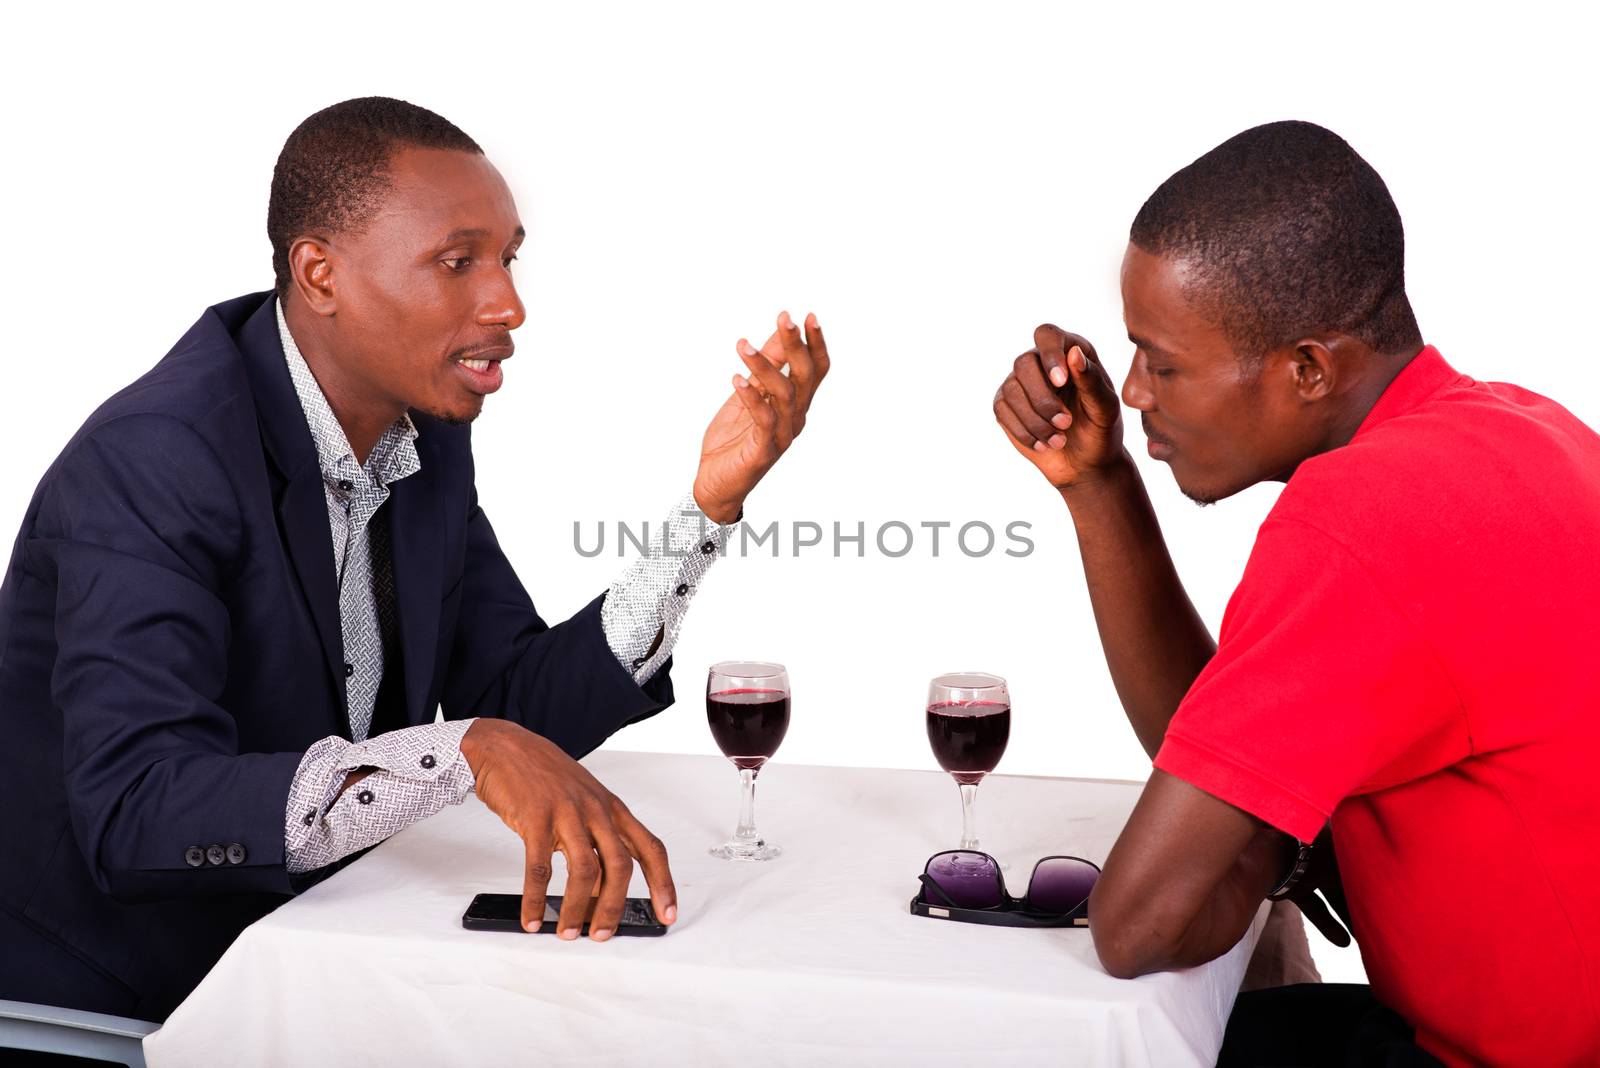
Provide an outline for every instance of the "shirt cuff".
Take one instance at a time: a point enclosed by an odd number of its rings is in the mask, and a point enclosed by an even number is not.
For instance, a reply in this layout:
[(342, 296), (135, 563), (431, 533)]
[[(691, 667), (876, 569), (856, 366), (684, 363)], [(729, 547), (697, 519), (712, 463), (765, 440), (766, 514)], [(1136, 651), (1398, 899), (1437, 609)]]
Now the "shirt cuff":
[[(285, 823), (286, 867), (292, 875), (312, 871), (372, 845), (450, 805), (460, 803), (475, 786), (475, 777), (460, 750), (461, 739), (475, 720), (465, 719), (398, 729), (356, 744), (335, 735), (320, 740), (304, 755), (290, 787)], [(365, 767), (378, 769), (340, 793), (348, 772)]]
[[(691, 492), (681, 499), (652, 538), (647, 529), (646, 550), (610, 588), (601, 609), (601, 625), (614, 655), (640, 686), (647, 682), (671, 655), (690, 601), (705, 573), (724, 552), (737, 523), (720, 525), (702, 513)], [(662, 641), (652, 654), (651, 647), (660, 632)]]

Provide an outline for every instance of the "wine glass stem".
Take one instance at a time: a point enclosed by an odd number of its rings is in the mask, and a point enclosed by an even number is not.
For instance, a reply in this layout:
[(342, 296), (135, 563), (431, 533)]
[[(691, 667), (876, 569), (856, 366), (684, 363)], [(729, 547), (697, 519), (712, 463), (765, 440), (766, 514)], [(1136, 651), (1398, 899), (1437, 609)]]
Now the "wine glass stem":
[(960, 791), (963, 817), (963, 833), (960, 849), (976, 851), (980, 848), (976, 831), (975, 802), (977, 784), (957, 784)]
[(759, 769), (746, 769), (740, 769), (741, 787), (741, 802), (739, 820), (735, 834), (736, 841), (759, 844), (760, 838), (755, 826), (755, 782)]

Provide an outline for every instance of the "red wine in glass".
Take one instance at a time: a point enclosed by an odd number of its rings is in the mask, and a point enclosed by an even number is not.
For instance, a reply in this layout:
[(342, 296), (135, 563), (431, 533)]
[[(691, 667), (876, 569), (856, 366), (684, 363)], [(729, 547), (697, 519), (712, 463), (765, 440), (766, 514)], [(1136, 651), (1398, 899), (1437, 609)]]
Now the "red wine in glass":
[(731, 661), (715, 664), (709, 669), (706, 692), (708, 725), (720, 749), (739, 769), (741, 785), (741, 804), (739, 820), (733, 838), (710, 849), (712, 855), (731, 860), (764, 861), (780, 855), (781, 848), (766, 841), (755, 828), (755, 780), (762, 767), (775, 754), (786, 733), (790, 716), (790, 688), (787, 673), (782, 664)]
[(930, 682), (926, 707), (926, 724), (929, 741), (939, 765), (954, 777), (961, 795), (963, 819), (962, 851), (980, 850), (975, 824), (975, 800), (978, 784), (998, 765), (1008, 740), (1012, 707), (1005, 679), (991, 674), (970, 672), (941, 675)]
[(947, 702), (928, 706), (927, 727), (929, 741), (939, 765), (953, 776), (959, 785), (977, 784), (996, 767), (1007, 746), (1011, 714), (1010, 705), (992, 701), (976, 701), (967, 703)]
[(790, 707), (789, 695), (782, 690), (752, 687), (725, 690), (707, 694), (708, 721), (713, 736), (722, 752), (741, 770), (757, 770), (775, 754), (787, 731)]

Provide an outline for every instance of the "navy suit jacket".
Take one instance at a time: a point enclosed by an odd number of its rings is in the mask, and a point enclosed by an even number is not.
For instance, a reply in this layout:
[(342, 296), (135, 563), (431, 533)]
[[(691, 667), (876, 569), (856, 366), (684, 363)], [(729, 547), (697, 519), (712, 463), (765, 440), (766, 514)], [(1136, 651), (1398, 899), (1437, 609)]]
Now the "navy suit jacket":
[[(163, 1020), (242, 930), (300, 888), (284, 867), (285, 810), (290, 783), (305, 750), (321, 737), (347, 734), (341, 632), (330, 530), (316, 451), (285, 365), (270, 294), (263, 292), (211, 307), (156, 367), (95, 412), (48, 470), (30, 503), (0, 590), (0, 838), (0, 995)], [(673, 699), (666, 668), (641, 689), (609, 649), (599, 622), (601, 597), (557, 627), (546, 626), (501, 550), (476, 497), (469, 429), (415, 414), (421, 471), (395, 484), (387, 506), (397, 596), (399, 657), (388, 665), (374, 730), (475, 715), (506, 716), (581, 756), (623, 725), (657, 712)], [(240, 846), (229, 859), (192, 866), (191, 847)]]

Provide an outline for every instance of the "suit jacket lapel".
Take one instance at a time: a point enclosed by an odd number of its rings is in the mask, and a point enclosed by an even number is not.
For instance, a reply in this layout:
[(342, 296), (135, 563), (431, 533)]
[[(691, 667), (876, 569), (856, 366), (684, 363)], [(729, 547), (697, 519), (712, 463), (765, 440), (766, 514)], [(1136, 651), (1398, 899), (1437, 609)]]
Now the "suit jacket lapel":
[[(268, 293), (265, 300), (243, 325), (236, 339), (245, 360), (268, 457), (283, 481), (275, 488), (279, 527), (319, 637), (328, 676), (338, 696), (337, 710), (343, 713), (345, 698), (342, 637), (332, 543), (325, 493), (312, 438), (288, 372), (276, 322), (275, 302)], [(348, 724), (340, 714), (340, 731), (348, 734)]]
[(439, 489), (441, 457), (426, 441), (427, 421), (414, 416), (420, 432), (416, 442), (420, 466), (418, 472), (391, 485), (389, 525), (407, 716), (412, 725), (423, 723), (430, 710), (423, 708), (433, 674), (441, 603), (443, 564), (443, 499)]

